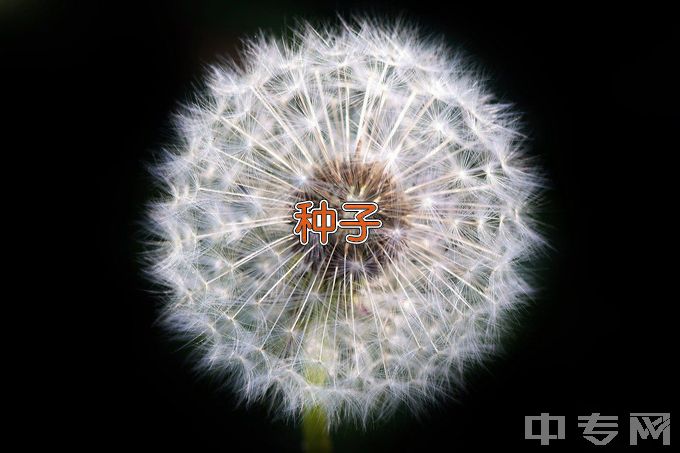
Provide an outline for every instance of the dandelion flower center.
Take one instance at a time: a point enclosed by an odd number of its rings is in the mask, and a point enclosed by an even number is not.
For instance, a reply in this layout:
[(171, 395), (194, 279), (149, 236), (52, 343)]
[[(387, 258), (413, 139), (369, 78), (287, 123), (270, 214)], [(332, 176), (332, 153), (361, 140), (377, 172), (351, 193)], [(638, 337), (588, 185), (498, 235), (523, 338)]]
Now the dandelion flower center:
[[(374, 218), (382, 222), (382, 227), (377, 230), (372, 230), (363, 244), (350, 244), (344, 239), (352, 231), (340, 229), (331, 238), (327, 245), (320, 247), (313, 242), (300, 249), (315, 248), (305, 257), (315, 271), (320, 266), (327, 266), (333, 271), (336, 267), (348, 274), (352, 274), (354, 279), (369, 279), (384, 274), (385, 268), (399, 260), (399, 251), (403, 247), (408, 229), (408, 217), (411, 212), (410, 200), (400, 187), (384, 162), (364, 162), (357, 153), (350, 158), (325, 162), (315, 168), (305, 185), (293, 199), (309, 200), (317, 204), (322, 200), (327, 200), (330, 206), (338, 210), (340, 217), (349, 218), (351, 214), (340, 210), (341, 205), (346, 202), (375, 202), (379, 207)], [(324, 278), (331, 278), (328, 274)]]

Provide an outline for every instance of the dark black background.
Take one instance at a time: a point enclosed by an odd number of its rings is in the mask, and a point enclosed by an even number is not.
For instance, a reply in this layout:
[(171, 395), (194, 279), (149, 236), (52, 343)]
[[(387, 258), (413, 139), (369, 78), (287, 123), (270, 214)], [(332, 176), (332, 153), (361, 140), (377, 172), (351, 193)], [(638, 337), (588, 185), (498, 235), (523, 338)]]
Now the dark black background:
[[(652, 5), (600, 8), (572, 3), (547, 7), (497, 6), (484, 2), (387, 2), (371, 4), (310, 1), (213, 1), (199, 2), (9, 2), (0, 9), (2, 71), (6, 99), (18, 100), (4, 126), (9, 130), (20, 124), (40, 124), (22, 135), (28, 168), (41, 166), (59, 182), (41, 188), (41, 217), (64, 228), (79, 251), (62, 257), (56, 270), (70, 289), (56, 297), (76, 307), (75, 322), (60, 329), (73, 340), (60, 350), (61, 364), (55, 369), (74, 390), (52, 389), (70, 401), (45, 423), (69, 425), (58, 438), (70, 443), (83, 442), (92, 446), (186, 446), (214, 451), (300, 451), (300, 433), (295, 424), (272, 420), (263, 407), (236, 407), (233, 396), (208, 379), (194, 376), (185, 354), (154, 325), (159, 302), (139, 272), (137, 236), (145, 205), (152, 193), (144, 166), (164, 143), (172, 139), (171, 114), (199, 88), (203, 69), (219, 56), (236, 56), (240, 38), (252, 36), (260, 29), (279, 33), (300, 17), (316, 21), (333, 20), (336, 12), (395, 16), (399, 14), (422, 25), (424, 32), (445, 36), (452, 46), (471, 55), (484, 67), (496, 93), (524, 113), (532, 153), (541, 160), (551, 183), (541, 217), (552, 248), (536, 269), (540, 290), (502, 356), (472, 373), (466, 389), (416, 418), (404, 412), (366, 432), (347, 427), (334, 434), (335, 451), (470, 451), (476, 448), (538, 448), (537, 441), (524, 440), (524, 416), (545, 412), (567, 416), (567, 438), (542, 450), (590, 448), (577, 427), (577, 416), (595, 412), (620, 416), (620, 433), (612, 444), (627, 447), (628, 412), (670, 412), (677, 355), (671, 341), (675, 332), (677, 223), (676, 127), (663, 112), (677, 88), (677, 74), (671, 68), (674, 31), (669, 25), (671, 14)], [(647, 440), (644, 447), (661, 443)]]

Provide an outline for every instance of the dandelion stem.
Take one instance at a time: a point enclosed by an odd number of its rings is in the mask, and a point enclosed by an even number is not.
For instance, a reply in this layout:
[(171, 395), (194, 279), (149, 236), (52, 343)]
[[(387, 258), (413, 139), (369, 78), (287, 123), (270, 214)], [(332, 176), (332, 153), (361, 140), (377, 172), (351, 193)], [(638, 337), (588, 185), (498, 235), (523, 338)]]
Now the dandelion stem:
[[(303, 450), (307, 453), (332, 453), (332, 446), (327, 415), (323, 407), (315, 404), (304, 409), (302, 417), (303, 445)], [(314, 385), (321, 385), (325, 383), (327, 379), (326, 373), (318, 367), (308, 366), (306, 369), (305, 376), (308, 382)]]
[(303, 448), (306, 453), (328, 453), (332, 452), (332, 445), (329, 432), (326, 413), (322, 407), (317, 405), (304, 410), (302, 421), (303, 439)]

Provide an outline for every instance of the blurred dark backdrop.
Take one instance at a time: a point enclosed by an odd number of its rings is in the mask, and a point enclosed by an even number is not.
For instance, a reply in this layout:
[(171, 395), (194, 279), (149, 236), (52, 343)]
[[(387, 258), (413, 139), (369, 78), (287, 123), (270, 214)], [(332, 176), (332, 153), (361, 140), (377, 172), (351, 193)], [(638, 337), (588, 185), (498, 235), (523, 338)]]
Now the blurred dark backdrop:
[(542, 216), (553, 249), (535, 270), (541, 288), (502, 355), (470, 374), (467, 389), (416, 418), (404, 412), (365, 433), (347, 426), (334, 435), (335, 451), (471, 451), (477, 448), (538, 449), (538, 442), (524, 440), (524, 416), (544, 412), (567, 416), (567, 440), (552, 442), (545, 450), (589, 448), (577, 425), (577, 416), (597, 412), (620, 417), (620, 433), (612, 444), (627, 447), (628, 412), (669, 412), (676, 383), (674, 346), (677, 269), (675, 229), (677, 175), (670, 157), (678, 151), (662, 109), (678, 86), (665, 46), (677, 37), (667, 22), (670, 13), (652, 7), (620, 6), (600, 9), (571, 2), (547, 7), (495, 6), (486, 2), (412, 2), (214, 1), (19, 2), (0, 3), (1, 67), (8, 97), (20, 101), (6, 125), (39, 119), (46, 127), (25, 139), (51, 145), (38, 147), (35, 165), (46, 165), (63, 183), (42, 190), (50, 196), (42, 208), (47, 217), (60, 215), (65, 204), (75, 217), (55, 220), (68, 223), (83, 251), (77, 258), (66, 256), (59, 269), (68, 281), (86, 279), (88, 287), (73, 284), (67, 301), (80, 301), (76, 325), (62, 328), (77, 339), (59, 353), (68, 358), (58, 370), (76, 389), (50, 425), (63, 422), (71, 427), (60, 434), (64, 440), (95, 446), (141, 447), (180, 446), (217, 451), (300, 451), (298, 427), (270, 418), (263, 407), (236, 407), (233, 396), (208, 379), (194, 376), (185, 354), (154, 325), (159, 303), (140, 274), (136, 237), (145, 205), (152, 193), (144, 165), (171, 136), (171, 114), (199, 88), (204, 68), (220, 56), (236, 56), (240, 39), (264, 30), (280, 34), (298, 18), (320, 21), (333, 20), (337, 14), (402, 16), (420, 24), (425, 33), (444, 35), (453, 46), (475, 58), (484, 67), (496, 93), (524, 113), (533, 153), (541, 160), (551, 182)]

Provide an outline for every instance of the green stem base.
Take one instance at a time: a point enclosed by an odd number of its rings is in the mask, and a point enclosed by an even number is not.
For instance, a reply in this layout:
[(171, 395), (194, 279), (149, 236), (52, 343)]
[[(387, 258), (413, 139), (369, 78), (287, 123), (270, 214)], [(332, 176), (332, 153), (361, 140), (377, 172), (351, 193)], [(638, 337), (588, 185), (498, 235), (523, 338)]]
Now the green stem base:
[(332, 453), (332, 445), (326, 415), (322, 408), (316, 406), (304, 411), (302, 418), (303, 444), (303, 450), (307, 453)]

